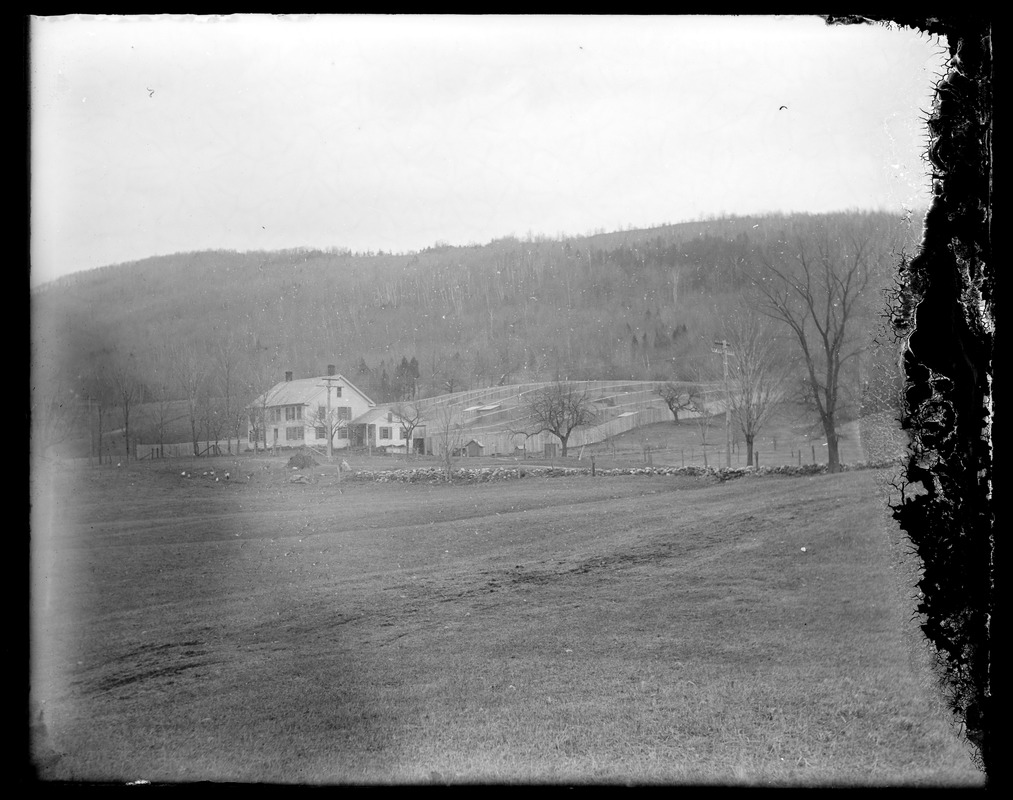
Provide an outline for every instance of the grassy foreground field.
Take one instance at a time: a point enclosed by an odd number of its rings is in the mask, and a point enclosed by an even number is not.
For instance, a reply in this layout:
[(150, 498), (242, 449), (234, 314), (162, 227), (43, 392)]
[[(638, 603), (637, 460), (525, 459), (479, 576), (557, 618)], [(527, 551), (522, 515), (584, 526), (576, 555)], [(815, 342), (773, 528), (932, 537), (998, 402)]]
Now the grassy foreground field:
[(478, 485), (339, 483), (332, 467), (313, 468), (311, 484), (291, 483), (281, 460), (226, 481), (180, 475), (179, 464), (60, 470), (40, 482), (33, 519), (32, 739), (34, 763), (43, 779), (82, 781), (245, 781), (287, 783), (562, 782), (980, 786), (983, 782), (938, 698), (912, 615), (910, 576), (882, 500), (888, 473), (873, 470), (806, 478), (743, 478), (731, 481), (648, 476), (537, 478)]

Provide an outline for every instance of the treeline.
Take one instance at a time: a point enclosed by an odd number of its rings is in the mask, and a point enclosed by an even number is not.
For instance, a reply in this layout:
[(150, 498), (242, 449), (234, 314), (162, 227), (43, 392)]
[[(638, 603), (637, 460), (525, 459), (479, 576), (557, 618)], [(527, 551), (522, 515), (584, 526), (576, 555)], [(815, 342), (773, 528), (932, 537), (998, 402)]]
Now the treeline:
[[(794, 215), (733, 218), (554, 240), (502, 238), (483, 246), (437, 246), (412, 254), (356, 254), (345, 251), (292, 250), (281, 252), (212, 251), (160, 257), (78, 274), (37, 290), (32, 296), (34, 358), (65, 386), (80, 388), (112, 364), (133, 363), (142, 396), (150, 396), (155, 374), (166, 374), (165, 348), (189, 347), (208, 354), (226, 339), (237, 349), (252, 386), (261, 391), (291, 370), (298, 376), (321, 375), (330, 363), (379, 402), (517, 382), (566, 379), (689, 379), (703, 362), (712, 362), (711, 345), (722, 318), (749, 290), (763, 256), (824, 228), (869, 240), (882, 274), (875, 286), (885, 287), (900, 250), (912, 250), (921, 236), (916, 222), (885, 213), (851, 212), (831, 215)], [(865, 310), (873, 327), (883, 299), (870, 293)], [(172, 400), (185, 399), (178, 382), (160, 381)]]

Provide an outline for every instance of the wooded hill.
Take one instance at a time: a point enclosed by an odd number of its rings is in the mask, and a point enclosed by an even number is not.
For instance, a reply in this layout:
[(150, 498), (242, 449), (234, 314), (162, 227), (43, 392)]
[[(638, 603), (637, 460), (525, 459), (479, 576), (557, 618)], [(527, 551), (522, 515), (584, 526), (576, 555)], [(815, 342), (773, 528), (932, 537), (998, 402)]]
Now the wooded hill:
[(330, 363), (379, 402), (507, 383), (556, 379), (645, 380), (690, 379), (694, 364), (712, 360), (711, 339), (720, 335), (721, 321), (750, 290), (763, 254), (820, 230), (869, 241), (870, 266), (878, 275), (863, 307), (865, 329), (876, 332), (884, 304), (880, 290), (889, 286), (901, 251), (913, 253), (921, 237), (920, 217), (858, 211), (828, 215), (783, 215), (727, 218), (560, 239), (509, 237), (470, 247), (437, 246), (407, 254), (304, 250), (273, 252), (209, 251), (162, 256), (75, 274), (37, 289), (32, 295), (33, 359), (41, 374), (58, 374), (66, 384), (83, 383), (104, 363), (128, 357), (143, 384), (167, 345), (192, 342), (202, 348), (224, 337), (238, 339), (248, 362), (260, 365), (258, 375), (320, 375)]

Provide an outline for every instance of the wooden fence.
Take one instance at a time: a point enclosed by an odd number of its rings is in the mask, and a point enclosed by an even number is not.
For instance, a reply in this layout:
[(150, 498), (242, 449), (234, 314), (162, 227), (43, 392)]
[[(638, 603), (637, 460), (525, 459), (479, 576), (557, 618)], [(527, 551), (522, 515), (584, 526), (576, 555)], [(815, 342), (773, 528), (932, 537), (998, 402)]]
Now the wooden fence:
[[(554, 385), (550, 383), (534, 383), (458, 393), (422, 401), (423, 406), (450, 407), (461, 429), (455, 431), (462, 447), (472, 440), (481, 444), (483, 455), (513, 455), (521, 451), (531, 454), (545, 452), (547, 446), (558, 445), (560, 440), (551, 434), (543, 433), (527, 436), (509, 431), (520, 426), (510, 424), (522, 418), (530, 394)], [(569, 438), (568, 449), (599, 443), (638, 427), (672, 419), (672, 413), (657, 392), (661, 382), (631, 381), (575, 381), (570, 382), (585, 389), (606, 420), (598, 424), (575, 430)], [(725, 412), (723, 394), (718, 383), (701, 386), (704, 412), (710, 416)], [(441, 436), (437, 434), (426, 437), (426, 452), (436, 452)], [(681, 411), (680, 416), (686, 418), (698, 416), (697, 412)]]
[[(637, 427), (672, 420), (672, 413), (664, 405), (660, 406), (646, 406), (630, 413), (626, 416), (617, 416), (600, 424), (575, 430), (568, 439), (568, 450), (601, 442)], [(559, 445), (559, 439), (551, 434), (543, 433), (527, 436), (497, 429), (478, 430), (467, 428), (462, 431), (459, 446), (463, 446), (473, 439), (481, 445), (483, 455), (514, 455), (521, 451), (531, 454), (545, 452), (546, 445)], [(436, 452), (441, 438), (437, 435), (426, 437), (426, 452)]]
[[(148, 444), (136, 444), (135, 453), (137, 460), (153, 460), (171, 458), (194, 457), (194, 443), (189, 441), (184, 443)], [(224, 439), (217, 441), (197, 441), (197, 456), (214, 456), (227, 455), (229, 451), (228, 443)], [(249, 439), (239, 439), (237, 448), (237, 439), (231, 439), (231, 451), (236, 454), (246, 451), (250, 446)]]

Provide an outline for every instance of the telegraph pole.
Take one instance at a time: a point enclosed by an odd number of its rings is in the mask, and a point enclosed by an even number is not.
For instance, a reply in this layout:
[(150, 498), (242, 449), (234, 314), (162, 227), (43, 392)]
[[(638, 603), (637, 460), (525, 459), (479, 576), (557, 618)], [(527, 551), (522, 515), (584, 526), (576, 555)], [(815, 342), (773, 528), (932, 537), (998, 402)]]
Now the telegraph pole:
[(728, 356), (731, 352), (728, 348), (728, 342), (724, 340), (714, 342), (715, 347), (720, 347), (720, 350), (716, 349), (711, 351), (715, 353), (721, 354), (723, 358), (723, 377), (725, 397), (725, 408), (726, 458), (726, 467), (731, 468), (731, 438), (730, 429), (731, 425), (730, 414), (730, 398), (728, 384)]
[(325, 423), (327, 434), (327, 459), (329, 463), (333, 460), (332, 451), (332, 442), (333, 434), (331, 404), (331, 382), (338, 379), (337, 376), (327, 376), (322, 378), (326, 383), (327, 394), (326, 415)]

